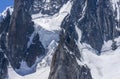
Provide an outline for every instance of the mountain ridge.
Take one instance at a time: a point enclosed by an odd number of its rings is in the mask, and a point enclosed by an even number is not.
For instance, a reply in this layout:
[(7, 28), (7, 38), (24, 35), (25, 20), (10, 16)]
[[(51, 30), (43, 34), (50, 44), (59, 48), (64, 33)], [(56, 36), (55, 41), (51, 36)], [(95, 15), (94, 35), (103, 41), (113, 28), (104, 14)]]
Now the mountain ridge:
[[(117, 59), (119, 57), (119, 53), (116, 52), (119, 51), (119, 38), (120, 34), (119, 29), (120, 25), (119, 16), (119, 9), (120, 9), (119, 5), (120, 1), (118, 0), (113, 1), (111, 0), (106, 1), (102, 0), (92, 0), (94, 1), (86, 0), (53, 0), (49, 1), (39, 0), (18, 0), (20, 1), (15, 0), (14, 5), (14, 10), (9, 10), (10, 8), (7, 9), (5, 14), (0, 15), (1, 19), (0, 24), (0, 45), (1, 51), (0, 56), (4, 58), (0, 61), (1, 62), (0, 69), (2, 69), (4, 73), (1, 73), (1, 79), (5, 79), (6, 77), (12, 79), (12, 75), (16, 75), (16, 78), (23, 79), (23, 78), (27, 79), (40, 78), (34, 77), (40, 73), (39, 77), (44, 78), (45, 74), (46, 72), (48, 76), (44, 79), (93, 79), (93, 78), (97, 79), (107, 79), (111, 77), (108, 69), (113, 63), (117, 63), (114, 65), (119, 69), (118, 65), (119, 59)], [(115, 75), (120, 74), (114, 72), (115, 70), (113, 70), (115, 78), (120, 79)], [(11, 67), (9, 70), (8, 66), (7, 61), (10, 63)], [(115, 61), (107, 61), (112, 58), (116, 59)], [(1, 66), (5, 64), (5, 68)], [(5, 59), (6, 63), (2, 63), (5, 61), (3, 59)], [(108, 65), (105, 68), (104, 65)], [(93, 60), (96, 59), (97, 61)], [(108, 74), (104, 73), (107, 72)], [(101, 62), (101, 64), (98, 63)], [(45, 73), (42, 73), (44, 71)]]

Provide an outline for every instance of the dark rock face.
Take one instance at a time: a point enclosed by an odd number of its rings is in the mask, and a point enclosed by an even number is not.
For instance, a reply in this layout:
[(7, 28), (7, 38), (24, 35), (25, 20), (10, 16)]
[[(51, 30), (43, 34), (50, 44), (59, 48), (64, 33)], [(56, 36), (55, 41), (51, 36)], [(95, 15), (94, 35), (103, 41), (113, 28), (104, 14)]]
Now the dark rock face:
[[(61, 25), (62, 30), (60, 36), (60, 41), (56, 51), (53, 57), (49, 79), (92, 79), (91, 75), (90, 70), (87, 66), (83, 65), (79, 65), (77, 61), (76, 60), (77, 58), (80, 62), (81, 60), (81, 55), (78, 47), (76, 43), (78, 39), (78, 35), (76, 31), (75, 26), (77, 26), (82, 32), (82, 37), (80, 42), (82, 43), (84, 42), (90, 44), (94, 49), (98, 51), (99, 55), (101, 53), (101, 49), (104, 42), (104, 41), (113, 40), (112, 50), (113, 49), (114, 50), (117, 48), (116, 43), (113, 38), (120, 36), (120, 32), (116, 31), (116, 26), (120, 27), (119, 26), (120, 22), (119, 23), (116, 19), (115, 21), (115, 16), (111, 6), (111, 4), (109, 0), (71, 0), (73, 3), (72, 8), (70, 14), (67, 15), (63, 21)], [(28, 43), (30, 39), (30, 37), (34, 31), (34, 24), (32, 21), (31, 15), (34, 14), (41, 12), (43, 14), (51, 15), (51, 16), (58, 12), (63, 5), (69, 1), (69, 0), (50, 0), (50, 3), (45, 0), (14, 0), (14, 11), (12, 17), (10, 14), (8, 9), (7, 14), (7, 15), (5, 19), (4, 18), (0, 24), (0, 49), (3, 51), (0, 51), (0, 79), (5, 79), (7, 76), (8, 71), (7, 73), (8, 59), (14, 69), (16, 68), (19, 69), (21, 64), (20, 64), (22, 60), (26, 61), (27, 64), (30, 68), (35, 62), (37, 57), (41, 57), (45, 55), (45, 49), (39, 39), (39, 35), (38, 34), (34, 34), (34, 39), (33, 37), (32, 42), (28, 47)], [(6, 54), (7, 58), (5, 58), (4, 54)]]
[(36, 59), (37, 56), (39, 59), (39, 56), (44, 56), (45, 54), (45, 50), (40, 41), (39, 40), (39, 34), (35, 34), (34, 39), (33, 37), (33, 42), (28, 49), (27, 49), (25, 53), (26, 54), (25, 57), (26, 55), (25, 59), (29, 67), (30, 67), (35, 63)]
[[(43, 46), (39, 40), (39, 35), (33, 37), (35, 38), (31, 41), (35, 44), (31, 44), (30, 47), (27, 47), (28, 42), (30, 39), (30, 37), (34, 30), (34, 26), (33, 28), (34, 23), (31, 21), (31, 17), (29, 13), (30, 6), (32, 5), (32, 1), (22, 0), (18, 0), (20, 1), (15, 0), (14, 10), (13, 15), (11, 21), (11, 22), (8, 33), (9, 34), (8, 37), (8, 50), (10, 54), (11, 52), (10, 58), (11, 62), (11, 66), (12, 64), (13, 68), (15, 68), (19, 69), (20, 67), (20, 62), (23, 60), (25, 60), (30, 68), (35, 62), (37, 56), (38, 57), (44, 55), (45, 55), (45, 50)], [(15, 61), (12, 61), (13, 60)]]
[(98, 0), (100, 1), (94, 0), (92, 1), (88, 0), (87, 5), (87, 6), (84, 18), (79, 22), (79, 27), (82, 31), (83, 35), (82, 33), (82, 42), (85, 42), (89, 44), (100, 53), (102, 46), (104, 42), (105, 41), (112, 40), (116, 37), (120, 35), (120, 32), (119, 32), (115, 29), (117, 25), (118, 27), (117, 20), (116, 22), (115, 17), (113, 13), (114, 13), (112, 7), (112, 6), (109, 0)]
[(6, 59), (3, 53), (5, 52), (0, 51), (0, 79), (4, 79), (8, 77), (8, 73), (7, 75), (8, 71), (7, 66), (8, 66), (8, 62), (7, 57)]
[[(0, 24), (0, 35), (1, 33), (0, 42), (1, 48), (7, 56), (10, 62), (10, 63), (14, 69), (19, 69), (21, 64), (20, 64), (23, 59), (24, 62), (25, 60), (27, 64), (30, 68), (35, 62), (37, 57), (40, 57), (45, 55), (45, 49), (42, 44), (39, 40), (39, 35), (37, 34), (35, 34), (31, 44), (28, 48), (28, 43), (32, 34), (34, 30), (34, 23), (32, 21), (31, 14), (32, 14), (36, 13), (40, 11), (44, 14), (52, 15), (58, 12), (59, 10), (62, 6), (64, 4), (68, 1), (66, 0), (62, 1), (56, 0), (51, 0), (49, 3), (44, 1), (45, 0), (14, 0), (14, 11), (11, 17), (9, 11), (5, 19), (4, 18)], [(34, 7), (35, 4), (35, 6), (38, 5), (34, 2), (40, 3), (39, 4), (40, 7), (37, 7), (38, 10), (39, 8), (39, 11), (37, 11), (36, 12), (36, 7)], [(45, 10), (46, 5), (47, 7), (51, 7), (51, 9), (49, 10)], [(57, 6), (59, 7), (54, 7)]]
[[(51, 71), (49, 77), (49, 79), (92, 79), (91, 75), (90, 70), (87, 66), (78, 65), (77, 60), (76, 62), (76, 58), (81, 61), (80, 59), (81, 57), (79, 50), (76, 44), (76, 40), (78, 39), (78, 36), (75, 30), (75, 24), (77, 24), (78, 19), (82, 16), (79, 16), (82, 11), (82, 3), (86, 2), (82, 0), (75, 0), (73, 4), (72, 10), (70, 15), (67, 16), (64, 20), (61, 26), (63, 26), (62, 28), (66, 31), (64, 32), (63, 30), (60, 36), (61, 37), (58, 48), (57, 49), (53, 57), (53, 59), (51, 67)], [(76, 4), (79, 3), (81, 4)], [(67, 27), (64, 27), (65, 26)]]
[(0, 23), (0, 33), (1, 35), (4, 31), (4, 33), (7, 32), (9, 25), (11, 17), (9, 9), (8, 9), (6, 13), (7, 13), (5, 18), (0, 19), (2, 20)]
[[(104, 41), (111, 40), (114, 42), (114, 38), (120, 35), (120, 34), (115, 28), (116, 24), (118, 26), (114, 16), (112, 8), (109, 0), (91, 0), (75, 0), (73, 1), (73, 5), (71, 11), (71, 12), (63, 21), (62, 25), (61, 25), (63, 29), (60, 36), (61, 37), (58, 48), (57, 49), (53, 57), (53, 61), (51, 67), (51, 71), (49, 77), (49, 79), (92, 79), (91, 75), (90, 70), (87, 66), (81, 66), (76, 62), (76, 58), (80, 60), (81, 56), (77, 46), (76, 43), (77, 39), (78, 41), (78, 36), (76, 32), (75, 27), (76, 25), (82, 32), (82, 37), (80, 43), (85, 42), (89, 44), (95, 49), (100, 53), (101, 51), (102, 46), (104, 42)], [(115, 51), (116, 47), (115, 43), (113, 43), (113, 48)], [(72, 51), (72, 55), (70, 54)]]
[[(49, 79), (92, 79), (89, 68), (86, 66), (82, 66), (78, 65), (78, 63), (76, 61), (76, 56), (80, 57), (79, 54), (79, 52), (78, 54), (78, 55), (75, 54), (74, 56), (74, 53), (79, 51), (77, 51), (75, 49), (71, 51), (67, 51), (70, 49), (65, 47), (67, 47), (64, 43), (60, 43), (57, 50), (56, 51), (53, 57), (52, 66), (51, 64), (51, 69), (49, 77)], [(70, 42), (69, 46), (72, 45), (72, 42)], [(73, 53), (71, 56), (70, 52), (71, 52)]]
[(31, 9), (32, 7), (31, 12), (33, 14), (41, 12), (42, 14), (53, 15), (58, 12), (63, 5), (64, 4), (69, 0), (50, 0), (49, 2), (46, 0), (32, 0), (34, 1), (32, 6)]
[[(92, 1), (88, 0), (80, 1), (82, 0), (76, 1), (78, 0), (74, 1), (73, 8), (72, 6), (71, 14), (66, 17), (65, 19), (70, 21), (67, 22), (67, 24), (65, 20), (62, 22), (65, 24), (61, 26), (63, 26), (62, 28), (66, 29), (64, 30), (69, 29), (67, 30), (71, 32), (70, 33), (69, 35), (74, 36), (73, 38), (77, 39), (75, 32), (73, 32), (71, 31), (75, 31), (74, 28), (76, 25), (81, 29), (82, 33), (82, 37), (81, 42), (84, 42), (89, 44), (100, 53), (101, 51), (102, 46), (104, 42), (104, 41), (113, 40), (114, 42), (114, 38), (119, 36), (120, 34), (120, 32), (116, 30), (116, 26), (120, 27), (119, 26), (120, 21), (119, 23), (116, 19), (115, 21), (115, 15), (113, 11), (112, 5), (109, 0), (108, 1), (100, 0), (101, 1), (95, 0)], [(83, 11), (83, 6), (85, 9), (85, 11)], [(63, 27), (65, 26), (67, 26), (67, 27)], [(81, 4), (76, 4), (79, 3)], [(86, 8), (85, 6), (86, 4)], [(70, 34), (72, 33), (72, 35)]]
[[(6, 54), (13, 68), (19, 69), (20, 67), (20, 63), (22, 60), (26, 61), (28, 66), (31, 67), (35, 62), (37, 57), (44, 56), (45, 54), (45, 50), (43, 46), (39, 40), (39, 35), (37, 34), (35, 34), (33, 40), (32, 39), (32, 44), (28, 47), (27, 45), (30, 39), (30, 37), (34, 30), (34, 26), (33, 28), (34, 23), (31, 20), (31, 15), (29, 13), (29, 9), (32, 4), (32, 1), (28, 2), (30, 1), (24, 0), (18, 0), (20, 1), (15, 0), (14, 11), (12, 16), (11, 17), (8, 9), (7, 14), (7, 15), (5, 19), (4, 18), (0, 24), (0, 35), (1, 33), (0, 40), (0, 44), (2, 51), (3, 49), (4, 54)], [(25, 3), (27, 2), (27, 4), (23, 4)]]
[(6, 51), (6, 38), (5, 40), (7, 33), (7, 32), (9, 25), (11, 17), (9, 9), (7, 11), (7, 14), (5, 18), (1, 20), (3, 21), (0, 22), (0, 79), (4, 79), (8, 77), (8, 71), (7, 66), (8, 68), (8, 62), (9, 64), (7, 57), (6, 59), (4, 54), (8, 53)]

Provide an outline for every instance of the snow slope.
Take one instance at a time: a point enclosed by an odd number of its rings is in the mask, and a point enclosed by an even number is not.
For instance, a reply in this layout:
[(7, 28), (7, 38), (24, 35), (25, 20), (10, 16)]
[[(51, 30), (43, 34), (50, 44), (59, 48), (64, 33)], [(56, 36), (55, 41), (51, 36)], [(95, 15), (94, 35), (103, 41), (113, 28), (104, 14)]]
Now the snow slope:
[(87, 48), (87, 46), (85, 50), (84, 48), (82, 51), (83, 58), (83, 62), (88, 65), (88, 66), (91, 70), (92, 75), (94, 79), (120, 79), (120, 75), (119, 77), (120, 71), (119, 71), (120, 69), (120, 58), (119, 60), (120, 56), (120, 47), (118, 47), (115, 51), (109, 50), (105, 52), (101, 55), (99, 56), (92, 52), (96, 52), (93, 50)]
[(103, 51), (101, 55), (99, 56), (97, 55), (95, 50), (90, 47), (91, 46), (84, 43), (82, 45), (80, 42), (81, 37), (81, 33), (80, 29), (76, 26), (76, 31), (77, 33), (79, 38), (78, 39), (77, 44), (80, 50), (82, 56), (81, 61), (82, 59), (82, 62), (78, 60), (77, 61), (79, 65), (87, 65), (91, 70), (91, 72), (93, 79), (120, 79), (120, 70), (119, 72), (120, 68), (120, 37), (115, 39), (115, 40), (117, 43), (118, 48), (117, 49), (113, 51), (112, 49), (111, 51), (112, 40), (109, 41), (104, 43), (102, 51)]
[(9, 70), (8, 76), (9, 74), (9, 79), (48, 79), (49, 74), (50, 70), (50, 68), (48, 67), (43, 67), (45, 68), (40, 68), (40, 69), (36, 71), (37, 72), (29, 75), (23, 76), (18, 75), (12, 68), (9, 68), (8, 72)]
[[(87, 65), (91, 70), (91, 72), (93, 79), (120, 79), (120, 37), (119, 37), (115, 39), (117, 47), (118, 47), (117, 49), (113, 51), (111, 47), (112, 43), (112, 40), (106, 42), (105, 41), (103, 46), (102, 49), (102, 54), (98, 56), (96, 53), (96, 51), (89, 45), (85, 43), (80, 44), (82, 43), (80, 43), (81, 39), (82, 32), (81, 31), (77, 26), (77, 24), (75, 28), (78, 35), (78, 38), (77, 42), (76, 42), (82, 56), (81, 61), (76, 58), (76, 62), (77, 61), (79, 65)], [(118, 2), (120, 2), (119, 0), (111, 0), (113, 5), (114, 11), (116, 8), (117, 12), (117, 18), (119, 22), (120, 14), (119, 14), (120, 12), (120, 7), (117, 6)], [(80, 19), (81, 21), (82, 17), (84, 17), (84, 12), (82, 16)]]
[(60, 10), (59, 12), (52, 16), (44, 15), (40, 13), (36, 14), (33, 14), (32, 17), (32, 21), (36, 24), (34, 25), (35, 31), (32, 35), (31, 34), (30, 41), (28, 43), (28, 48), (32, 42), (31, 40), (33, 39), (35, 33), (38, 33), (40, 37), (40, 40), (45, 48), (49, 47), (48, 46), (51, 42), (51, 41), (55, 40), (57, 43), (59, 40), (59, 33), (61, 29), (60, 27), (62, 22), (66, 15), (67, 16), (69, 14), (72, 6), (72, 2), (70, 1), (67, 2), (67, 3), (63, 5), (63, 6)]
[(33, 20), (36, 25), (38, 25), (43, 28), (49, 31), (60, 30), (60, 27), (61, 23), (67, 14), (69, 14), (72, 6), (72, 2), (69, 1), (64, 5), (63, 6), (60, 10), (59, 12), (52, 16), (44, 15), (40, 13), (36, 14), (33, 14), (32, 17)]

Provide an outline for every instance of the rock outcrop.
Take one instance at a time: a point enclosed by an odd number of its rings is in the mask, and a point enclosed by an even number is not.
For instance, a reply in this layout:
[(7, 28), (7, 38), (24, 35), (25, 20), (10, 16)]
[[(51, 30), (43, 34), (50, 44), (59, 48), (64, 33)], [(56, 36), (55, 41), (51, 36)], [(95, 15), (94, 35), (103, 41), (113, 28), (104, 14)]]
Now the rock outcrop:
[[(113, 40), (114, 43), (114, 38), (120, 35), (120, 32), (119, 32), (116, 30), (117, 22), (115, 19), (111, 3), (109, 2), (111, 1), (99, 0), (100, 1), (96, 0), (74, 0), (73, 3), (73, 5), (70, 14), (64, 19), (62, 24), (61, 25), (63, 30), (62, 31), (60, 37), (61, 37), (58, 48), (57, 49), (53, 57), (53, 61), (51, 66), (51, 70), (50, 74), (49, 79), (92, 79), (91, 75), (90, 70), (87, 66), (83, 65), (78, 65), (77, 61), (76, 63), (76, 58), (80, 60), (81, 62), (81, 57), (80, 52), (78, 49), (78, 47), (76, 41), (78, 40), (78, 36), (75, 29), (76, 25), (82, 32), (82, 37), (80, 43), (84, 43), (83, 42), (91, 45), (91, 47), (95, 49), (98, 53), (96, 54), (100, 54), (101, 53), (101, 49), (104, 42), (104, 41)], [(115, 46), (114, 44), (113, 49)]]
[[(91, 71), (87, 65), (79, 64), (78, 61), (82, 62), (81, 58), (83, 58), (81, 54), (80, 49), (77, 44), (77, 41), (81, 43), (85, 43), (89, 44), (92, 48), (96, 50), (96, 54), (101, 54), (102, 45), (104, 44), (104, 41), (112, 40), (113, 42), (112, 48), (114, 51), (117, 47), (116, 42), (114, 39), (119, 36), (120, 36), (120, 31), (115, 27), (119, 27), (120, 22), (116, 18), (116, 13), (113, 9), (112, 4), (109, 0), (14, 0), (14, 10), (11, 16), (9, 9), (7, 10), (7, 14), (5, 18), (0, 18), (0, 79), (4, 79), (8, 77), (8, 72), (7, 67), (9, 62), (13, 68), (19, 70), (21, 66), (21, 61), (25, 61), (28, 67), (32, 67), (36, 63), (36, 59), (40, 57), (44, 57), (46, 55), (46, 51), (48, 51), (44, 46), (41, 40), (40, 39), (40, 35), (35, 30), (35, 24), (32, 20), (32, 15), (35, 14), (39, 15), (52, 16), (56, 14), (59, 15), (59, 11), (61, 7), (69, 1), (72, 3), (72, 7), (70, 12), (64, 19), (61, 24), (61, 27), (60, 40), (57, 48), (52, 59), (51, 68), (49, 76), (49, 79), (92, 79), (91, 72)], [(77, 31), (76, 32), (76, 27), (81, 30), (82, 33), (81, 40), (82, 41), (78, 41), (79, 37)], [(42, 28), (41, 26), (38, 30)]]

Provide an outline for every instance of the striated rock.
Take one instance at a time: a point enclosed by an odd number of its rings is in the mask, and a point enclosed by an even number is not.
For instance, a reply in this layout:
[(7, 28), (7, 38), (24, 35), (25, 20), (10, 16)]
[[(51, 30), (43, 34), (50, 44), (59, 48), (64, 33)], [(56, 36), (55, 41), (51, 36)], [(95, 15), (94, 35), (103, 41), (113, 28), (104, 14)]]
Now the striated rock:
[(87, 6), (85, 12), (84, 18), (80, 21), (79, 21), (78, 25), (79, 23), (79, 28), (81, 29), (83, 34), (82, 35), (82, 42), (85, 42), (89, 44), (100, 53), (102, 46), (104, 42), (104, 41), (113, 40), (114, 40), (114, 38), (119, 36), (120, 35), (120, 31), (119, 33), (116, 29), (116, 26), (118, 26), (116, 19), (115, 21), (115, 16), (113, 10), (112, 5), (109, 0), (92, 0), (94, 1), (87, 0)]
[(8, 53), (6, 51), (6, 37), (9, 25), (11, 17), (10, 12), (10, 11), (11, 10), (7, 9), (5, 18), (2, 18), (2, 21), (0, 23), (0, 79), (4, 79), (8, 78), (8, 63), (9, 63), (7, 58), (6, 58), (4, 54)]
[[(79, 13), (83, 12), (81, 11), (83, 7), (82, 6), (82, 1), (84, 4), (84, 1), (80, 0), (75, 0), (73, 4), (73, 5), (70, 15), (67, 16), (64, 20), (61, 26), (64, 26), (61, 28), (65, 29), (61, 32), (60, 38), (61, 37), (58, 48), (57, 49), (53, 57), (53, 59), (51, 67), (51, 71), (49, 77), (49, 79), (92, 79), (91, 75), (90, 70), (87, 66), (83, 65), (78, 65), (77, 61), (75, 60), (78, 59), (81, 61), (81, 57), (80, 52), (76, 44), (76, 42), (78, 38), (77, 34), (75, 30), (75, 24), (79, 18)], [(77, 4), (77, 3), (81, 3), (81, 4)]]
[(0, 79), (4, 79), (8, 78), (8, 71), (7, 66), (8, 68), (8, 62), (7, 57), (6, 59), (3, 53), (5, 52), (0, 51)]
[[(70, 0), (73, 3), (71, 11), (64, 19), (62, 22), (61, 27), (62, 30), (60, 34), (60, 39), (59, 44), (55, 53), (52, 60), (51, 66), (51, 70), (49, 75), (49, 79), (92, 79), (91, 73), (90, 70), (87, 65), (79, 64), (77, 60), (81, 61), (82, 63), (82, 57), (81, 53), (77, 44), (78, 40), (78, 35), (75, 28), (76, 26), (80, 29), (82, 33), (82, 37), (80, 43), (86, 43), (88, 44), (98, 52), (95, 53), (100, 54), (101, 52), (102, 46), (104, 43), (104, 41), (112, 40), (113, 42), (112, 46), (112, 50), (116, 50), (117, 48), (116, 41), (113, 39), (119, 36), (120, 36), (120, 30), (115, 28), (119, 26), (120, 22), (114, 18), (117, 16), (113, 10), (112, 4), (111, 4), (110, 0)], [(45, 49), (43, 45), (42, 46), (42, 41), (40, 41), (40, 34), (34, 30), (35, 25), (31, 17), (34, 14), (38, 14), (34, 16), (36, 16), (40, 14), (45, 15), (45, 17), (54, 15), (54, 14), (58, 13), (57, 16), (59, 11), (62, 6), (69, 1), (69, 0), (14, 0), (14, 11), (12, 15), (10, 15), (10, 11), (8, 10), (7, 9), (7, 14), (5, 18), (4, 19), (0, 19), (0, 79), (4, 79), (8, 76), (7, 73), (8, 60), (14, 69), (20, 69), (22, 60), (23, 62), (27, 64), (28, 67), (32, 67), (33, 65), (37, 65), (36, 62), (36, 58), (43, 57), (46, 55), (47, 47), (47, 45)], [(7, 58), (4, 57), (5, 53), (7, 57)], [(44, 18), (43, 16), (40, 17)]]
[[(91, 0), (74, 0), (73, 3), (72, 10), (71, 8), (71, 13), (64, 19), (62, 24), (61, 25), (63, 30), (62, 31), (60, 37), (61, 37), (58, 48), (57, 49), (53, 57), (51, 68), (51, 73), (50, 71), (49, 79), (92, 79), (91, 75), (90, 70), (87, 66), (83, 65), (78, 65), (76, 58), (80, 60), (81, 62), (81, 57), (80, 52), (78, 49), (76, 42), (78, 39), (78, 37), (75, 29), (76, 25), (82, 32), (82, 37), (80, 42), (83, 43), (83, 42), (86, 43), (90, 44), (92, 48), (94, 48), (98, 53), (96, 54), (100, 54), (101, 53), (101, 49), (104, 42), (104, 41), (113, 40), (114, 40), (114, 38), (120, 35), (120, 33), (115, 29), (117, 25), (117, 21), (115, 19), (113, 12), (112, 6), (109, 0)], [(117, 49), (116, 48), (115, 43), (113, 43), (113, 50)]]
[[(55, 53), (53, 57), (51, 68), (50, 75), (49, 74), (49, 79), (92, 79), (90, 72), (90, 69), (86, 66), (82, 66), (78, 65), (77, 61), (76, 60), (76, 56), (78, 56), (73, 54), (75, 53), (75, 49), (73, 50), (74, 52), (70, 51), (69, 48), (65, 48), (68, 47), (63, 43), (61, 44), (59, 44), (58, 48)], [(72, 54), (70, 54), (70, 52), (74, 53)], [(68, 44), (71, 45), (71, 44), (72, 43)], [(79, 54), (77, 55), (79, 56)]]
[(39, 35), (33, 37), (35, 38), (31, 41), (35, 44), (31, 44), (30, 47), (27, 47), (27, 45), (34, 30), (34, 23), (32, 22), (30, 13), (29, 13), (31, 5), (32, 5), (32, 1), (22, 0), (18, 0), (20, 1), (15, 0), (14, 10), (13, 15), (11, 21), (11, 22), (8, 33), (9, 34), (8, 37), (8, 52), (12, 54), (10, 54), (10, 60), (11, 64), (15, 70), (15, 68), (19, 69), (20, 67), (20, 63), (23, 59), (24, 60), (26, 61), (28, 66), (31, 67), (35, 62), (37, 57), (44, 55), (45, 55), (45, 50), (43, 46), (39, 40)]

